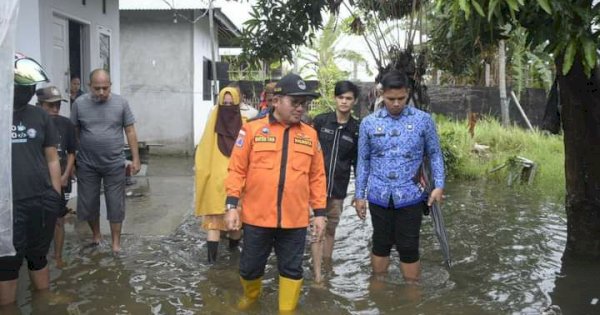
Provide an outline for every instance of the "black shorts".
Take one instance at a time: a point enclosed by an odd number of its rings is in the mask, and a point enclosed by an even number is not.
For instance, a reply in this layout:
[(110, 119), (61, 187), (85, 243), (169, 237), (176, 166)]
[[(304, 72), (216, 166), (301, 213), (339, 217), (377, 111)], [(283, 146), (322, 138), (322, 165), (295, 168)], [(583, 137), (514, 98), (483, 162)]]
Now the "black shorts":
[(42, 196), (13, 201), (13, 244), (17, 254), (13, 256), (0, 257), (0, 281), (6, 281), (13, 280), (18, 278), (18, 273), (24, 257), (27, 261), (29, 270), (39, 270), (44, 268), (47, 264), (46, 256), (53, 238), (56, 221), (63, 204), (61, 196), (53, 189), (49, 189)]
[(375, 256), (388, 257), (391, 252), (391, 248), (395, 245), (400, 257), (400, 261), (404, 263), (412, 263), (419, 260), (419, 237), (424, 207), (427, 207), (423, 201), (413, 205), (397, 209), (391, 207), (385, 208), (369, 202), (369, 205), (373, 228), (373, 237), (372, 252)]

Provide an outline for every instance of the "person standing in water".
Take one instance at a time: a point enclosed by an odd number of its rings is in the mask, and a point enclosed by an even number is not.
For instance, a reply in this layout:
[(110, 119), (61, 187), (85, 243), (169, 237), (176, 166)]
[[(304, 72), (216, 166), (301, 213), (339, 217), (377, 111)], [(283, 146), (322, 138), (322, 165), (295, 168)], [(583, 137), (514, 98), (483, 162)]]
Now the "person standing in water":
[(121, 230), (125, 215), (126, 164), (124, 150), (124, 133), (130, 148), (132, 156), (131, 171), (133, 175), (137, 174), (141, 167), (140, 163), (136, 130), (134, 125), (135, 119), (128, 103), (124, 98), (111, 92), (111, 81), (109, 73), (103, 69), (94, 69), (90, 75), (90, 93), (83, 95), (76, 99), (72, 107), (71, 120), (75, 126), (79, 141), (79, 150), (77, 156), (77, 216), (79, 220), (87, 221), (92, 231), (92, 244), (99, 244), (101, 240), (100, 223), (100, 205), (101, 183), (103, 185), (107, 211), (107, 219), (110, 223), (112, 249), (115, 253), (121, 251)]
[[(431, 115), (407, 104), (409, 96), (409, 81), (406, 75), (397, 71), (391, 71), (381, 79), (383, 107), (363, 119), (360, 125), (355, 199), (356, 210), (359, 217), (365, 220), (368, 202), (373, 226), (372, 249), (371, 261), (374, 274), (378, 277), (385, 275), (389, 269), (391, 248), (395, 246), (400, 258), (400, 269), (407, 283), (419, 283), (421, 271), (419, 252), (419, 238), (422, 216), (426, 207), (442, 200), (445, 179), (443, 157), (435, 125)], [(420, 169), (426, 155), (430, 160), (434, 188), (429, 195), (419, 181)]]
[[(319, 238), (324, 229), (326, 221), (326, 189), (323, 156), (316, 132), (313, 128), (300, 120), (307, 109), (310, 99), (319, 95), (309, 89), (299, 75), (288, 74), (279, 81), (274, 89), (273, 108), (267, 116), (245, 124), (239, 132), (232, 154), (225, 183), (227, 198), (225, 203), (227, 224), (230, 229), (241, 229), (243, 224), (243, 243), (240, 261), (240, 277), (244, 295), (237, 305), (241, 309), (247, 309), (259, 298), (268, 257), (274, 248), (278, 260), (279, 282), (279, 311), (293, 311), (297, 306), (303, 282), (302, 260), (304, 251), (311, 207), (315, 217), (313, 221), (315, 237)], [(238, 205), (241, 199), (241, 212)]]
[(224, 220), (225, 211), (223, 207), (226, 196), (224, 184), (230, 157), (237, 135), (243, 123), (250, 118), (242, 115), (240, 108), (240, 96), (237, 87), (226, 87), (220, 91), (217, 104), (212, 110), (201, 139), (197, 147), (195, 157), (195, 215), (202, 218), (202, 227), (207, 233), (207, 253), (208, 263), (215, 263), (218, 255), (218, 249), (221, 231), (227, 231), (229, 235), (229, 249), (237, 248), (242, 233), (238, 230), (228, 230)]
[(59, 115), (61, 104), (64, 101), (58, 88), (54, 86), (48, 86), (36, 91), (36, 95), (38, 100), (38, 104), (49, 114), (53, 121), (58, 133), (59, 144), (57, 149), (60, 161), (61, 171), (61, 175), (62, 197), (65, 204), (56, 222), (56, 226), (54, 236), (54, 249), (56, 265), (60, 269), (64, 264), (62, 257), (62, 251), (65, 231), (64, 226), (64, 217), (68, 211), (66, 204), (66, 194), (71, 192), (71, 175), (74, 169), (76, 150), (77, 152), (77, 144), (75, 132), (75, 128), (69, 119)]
[(312, 239), (311, 248), (315, 280), (318, 284), (322, 281), (321, 266), (322, 261), (331, 262), (336, 230), (343, 208), (343, 201), (346, 196), (352, 168), (356, 171), (359, 122), (351, 115), (353, 106), (355, 105), (359, 95), (359, 89), (355, 84), (349, 81), (340, 81), (335, 84), (334, 91), (336, 106), (335, 112), (319, 114), (313, 120), (313, 126), (317, 132), (323, 150), (327, 180), (327, 225), (322, 239)]

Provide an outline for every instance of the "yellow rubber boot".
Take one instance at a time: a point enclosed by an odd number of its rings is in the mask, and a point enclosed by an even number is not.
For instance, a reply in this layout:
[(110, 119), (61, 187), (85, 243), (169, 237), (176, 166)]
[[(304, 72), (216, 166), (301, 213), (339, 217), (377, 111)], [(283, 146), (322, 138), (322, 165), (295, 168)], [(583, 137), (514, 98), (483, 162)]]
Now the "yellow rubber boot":
[(284, 312), (289, 311), (293, 311), (297, 306), (301, 290), (303, 279), (296, 280), (280, 276), (279, 275), (279, 310)]
[(245, 280), (240, 277), (240, 279), (243, 289), (243, 294), (242, 298), (238, 301), (238, 309), (243, 310), (247, 309), (254, 304), (259, 297), (261, 293), (262, 283), (262, 277), (254, 280)]

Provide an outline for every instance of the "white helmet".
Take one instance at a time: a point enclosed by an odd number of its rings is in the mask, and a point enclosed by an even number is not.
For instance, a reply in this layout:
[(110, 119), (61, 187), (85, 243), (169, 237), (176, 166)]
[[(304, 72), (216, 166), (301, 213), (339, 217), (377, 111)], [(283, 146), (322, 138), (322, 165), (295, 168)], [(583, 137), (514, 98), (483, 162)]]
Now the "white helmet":
[(14, 63), (14, 84), (22, 86), (30, 86), (35, 85), (42, 82), (49, 82), (48, 76), (45, 71), (39, 63), (33, 59), (19, 53), (16, 53)]

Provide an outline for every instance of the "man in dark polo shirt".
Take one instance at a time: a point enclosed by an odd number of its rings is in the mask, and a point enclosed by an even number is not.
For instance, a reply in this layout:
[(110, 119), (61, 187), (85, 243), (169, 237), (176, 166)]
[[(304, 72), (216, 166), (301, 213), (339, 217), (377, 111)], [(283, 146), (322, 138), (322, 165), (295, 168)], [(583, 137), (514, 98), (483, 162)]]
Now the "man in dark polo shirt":
[(140, 163), (136, 131), (134, 126), (135, 120), (127, 101), (119, 95), (111, 93), (111, 80), (108, 72), (102, 69), (96, 69), (90, 73), (90, 93), (80, 96), (73, 104), (71, 115), (71, 120), (76, 127), (76, 132), (79, 136), (79, 150), (77, 156), (77, 174), (78, 184), (77, 213), (78, 219), (87, 221), (93, 233), (93, 243), (98, 244), (101, 240), (99, 217), (100, 213), (100, 186), (103, 182), (107, 211), (107, 218), (110, 223), (113, 252), (118, 252), (122, 249), (120, 240), (122, 223), (125, 217), (125, 194), (126, 176), (125, 172), (126, 164), (124, 150), (124, 132), (131, 150), (132, 158), (131, 172), (134, 176), (140, 170)]
[(71, 121), (67, 118), (59, 115), (60, 108), (62, 102), (68, 102), (62, 98), (62, 96), (58, 88), (54, 86), (48, 86), (36, 91), (36, 95), (38, 100), (38, 106), (41, 106), (50, 116), (57, 130), (59, 144), (57, 149), (60, 161), (61, 171), (61, 176), (62, 196), (65, 204), (62, 208), (58, 219), (57, 219), (54, 237), (54, 246), (55, 258), (57, 267), (61, 268), (64, 264), (62, 258), (62, 250), (64, 242), (64, 217), (67, 213), (66, 202), (66, 194), (71, 192), (71, 175), (74, 168), (77, 145), (75, 133), (75, 128)]

